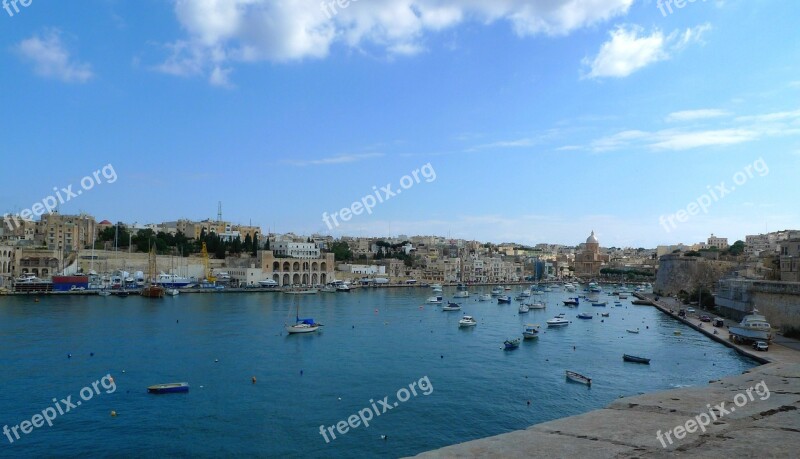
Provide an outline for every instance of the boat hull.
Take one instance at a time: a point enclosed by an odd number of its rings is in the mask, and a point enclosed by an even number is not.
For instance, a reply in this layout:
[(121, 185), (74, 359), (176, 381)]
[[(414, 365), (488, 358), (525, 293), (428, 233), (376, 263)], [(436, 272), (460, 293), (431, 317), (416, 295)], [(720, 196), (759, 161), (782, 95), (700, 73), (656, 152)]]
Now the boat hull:
[(650, 364), (650, 359), (624, 354), (623, 356), (623, 360), (627, 362), (637, 363), (642, 364)]
[(169, 384), (161, 384), (147, 387), (147, 391), (150, 393), (157, 394), (180, 393), (184, 393), (189, 392), (189, 383), (171, 383)]

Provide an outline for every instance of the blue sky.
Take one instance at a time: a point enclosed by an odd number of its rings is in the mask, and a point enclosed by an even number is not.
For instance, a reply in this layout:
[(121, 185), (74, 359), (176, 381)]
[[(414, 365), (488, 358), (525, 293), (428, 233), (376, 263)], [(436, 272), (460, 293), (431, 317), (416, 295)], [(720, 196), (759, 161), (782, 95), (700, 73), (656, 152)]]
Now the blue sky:
[[(604, 246), (644, 246), (704, 240), (711, 232), (737, 240), (749, 234), (797, 227), (800, 189), (796, 184), (800, 155), (800, 3), (785, 1), (698, 1), (660, 10), (656, 0), (551, 1), (360, 0), (326, 15), (318, 1), (227, 0), (33, 2), (0, 12), (0, 114), (2, 118), (0, 211), (17, 213), (52, 194), (111, 163), (118, 179), (95, 187), (60, 206), (63, 213), (89, 212), (99, 219), (145, 222), (216, 217), (217, 201), (223, 201), (223, 218), (280, 232), (364, 235), (433, 234), (498, 242), (578, 244), (594, 229)], [(396, 190), (401, 177), (429, 163), (437, 179), (421, 182), (330, 231), (321, 214), (335, 212), (390, 182)], [(700, 200), (723, 181), (730, 189), (735, 175), (750, 166), (748, 179), (697, 214), (670, 225), (661, 220)]]

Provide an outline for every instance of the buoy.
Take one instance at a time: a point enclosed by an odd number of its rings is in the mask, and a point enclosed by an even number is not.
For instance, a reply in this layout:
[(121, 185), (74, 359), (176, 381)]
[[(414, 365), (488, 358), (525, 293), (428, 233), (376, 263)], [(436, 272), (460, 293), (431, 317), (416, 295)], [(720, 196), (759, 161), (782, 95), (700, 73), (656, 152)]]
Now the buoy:
[(114, 411), (112, 410), (110, 414), (112, 418), (113, 417), (116, 417), (117, 415), (116, 411)]
[(93, 357), (94, 355), (93, 351), (92, 353), (91, 351), (90, 356)]
[(440, 358), (443, 359), (443, 355), (440, 355)]
[(218, 363), (219, 361), (219, 359), (215, 359), (215, 363)]
[(68, 354), (68, 359), (72, 357), (71, 353)]
[(123, 368), (122, 373), (126, 373), (126, 369), (125, 371)]
[(303, 370), (300, 370), (300, 374), (302, 377), (303, 373)]
[(528, 407), (529, 406), (531, 405), (531, 401), (529, 399), (527, 402)]
[(251, 379), (253, 384), (255, 384), (257, 380), (255, 376), (254, 375)]
[(388, 436), (386, 435), (381, 435), (381, 437), (385, 442), (388, 438)]

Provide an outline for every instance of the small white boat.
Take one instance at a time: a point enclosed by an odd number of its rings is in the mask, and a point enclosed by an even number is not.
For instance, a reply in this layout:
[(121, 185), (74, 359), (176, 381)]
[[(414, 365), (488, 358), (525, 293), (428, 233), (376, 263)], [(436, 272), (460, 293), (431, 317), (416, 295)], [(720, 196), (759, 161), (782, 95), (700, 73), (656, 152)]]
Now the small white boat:
[(436, 287), (432, 288), (432, 292), (437, 293), (442, 293), (443, 291), (442, 287), (438, 286), (440, 287)]
[(543, 302), (533, 302), (531, 303), (525, 303), (526, 307), (527, 305), (530, 310), (538, 310), (545, 309), (547, 305)]
[(336, 287), (332, 285), (328, 284), (330, 285), (326, 285), (320, 288), (320, 292), (325, 293), (336, 293), (337, 291)]
[(569, 325), (569, 321), (562, 315), (564, 314), (560, 314), (552, 319), (546, 321), (547, 326), (550, 327), (560, 327)]
[(265, 280), (258, 281), (258, 283), (260, 287), (269, 288), (275, 288), (279, 286), (278, 282), (273, 279), (263, 279)]
[(438, 283), (435, 283), (431, 285), (431, 288), (435, 291), (441, 291), (442, 289), (442, 285)]
[(529, 306), (525, 305), (526, 304), (521, 304), (519, 307), (518, 311), (520, 315), (521, 314), (528, 313), (530, 310)]
[(175, 296), (179, 295), (180, 291), (179, 290), (175, 288), (170, 288), (172, 289), (166, 289), (165, 293), (169, 296)]
[(539, 334), (539, 325), (530, 324), (526, 324), (522, 332), (524, 339), (533, 339), (538, 338)]
[(479, 301), (491, 301), (492, 297), (490, 294), (481, 294), (478, 298)]
[(519, 295), (519, 297), (523, 298), (527, 298), (531, 296), (531, 290), (529, 289), (524, 289)]
[(491, 290), (491, 295), (494, 296), (499, 296), (503, 294), (504, 292), (503, 288), (501, 287), (496, 287)]
[(460, 290), (455, 293), (454, 298), (467, 298), (470, 296), (468, 291), (464, 290)]
[(455, 303), (449, 302), (448, 303), (448, 304), (443, 306), (442, 309), (444, 311), (456, 311), (461, 310), (461, 306)]
[(299, 334), (316, 332), (322, 325), (315, 322), (312, 318), (302, 319), (299, 316), (299, 304), (296, 311), (296, 321), (294, 325), (286, 325), (285, 327), (286, 331), (290, 334)]
[(591, 384), (591, 379), (585, 376), (575, 372), (567, 370), (566, 373), (566, 378), (571, 381), (588, 385), (589, 387)]
[(442, 304), (443, 302), (443, 297), (441, 296), (431, 296), (433, 297), (429, 297), (426, 301), (426, 303), (433, 304)]
[(628, 333), (637, 334), (639, 333), (639, 329), (637, 328), (635, 329), (627, 329), (627, 331)]
[(296, 290), (284, 291), (283, 293), (287, 294), (300, 295), (304, 295), (317, 294), (319, 290), (317, 289), (298, 289)]
[(459, 327), (469, 327), (476, 326), (477, 322), (473, 317), (468, 315), (464, 315), (459, 321)]

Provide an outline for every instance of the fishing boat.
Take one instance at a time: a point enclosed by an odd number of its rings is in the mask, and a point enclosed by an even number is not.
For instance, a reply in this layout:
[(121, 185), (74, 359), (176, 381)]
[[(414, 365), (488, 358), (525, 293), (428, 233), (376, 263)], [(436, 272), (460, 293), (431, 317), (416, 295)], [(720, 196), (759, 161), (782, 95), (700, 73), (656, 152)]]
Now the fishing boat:
[(286, 331), (290, 334), (299, 334), (316, 332), (322, 325), (315, 322), (313, 318), (309, 318), (303, 319), (299, 318), (299, 305), (297, 305), (296, 314), (296, 321), (294, 325), (286, 325), (285, 327)]
[(443, 312), (444, 311), (456, 311), (461, 310), (461, 306), (458, 304), (450, 302), (448, 302), (448, 304), (442, 307)]
[(497, 298), (498, 304), (509, 304), (513, 301), (512, 300), (510, 296), (505, 296), (507, 297), (499, 297)]
[(628, 333), (637, 334), (639, 333), (639, 329), (637, 328), (635, 329), (628, 329), (626, 330)]
[(530, 307), (524, 304), (521, 304), (518, 309), (518, 313), (520, 314), (529, 313), (530, 311)]
[(478, 298), (479, 301), (491, 301), (492, 297), (490, 294), (480, 294)]
[(527, 305), (530, 310), (538, 310), (545, 309), (547, 305), (543, 302), (532, 302), (530, 303), (525, 303), (526, 307)]
[(650, 359), (626, 354), (623, 355), (623, 360), (627, 362), (639, 363), (644, 364), (648, 364), (650, 363)]
[(443, 297), (441, 296), (431, 296), (433, 297), (429, 297), (426, 301), (426, 303), (433, 304), (442, 304), (443, 300)]
[(469, 327), (476, 326), (477, 322), (473, 317), (468, 315), (464, 315), (459, 321), (459, 327)]
[(585, 312), (583, 312), (579, 314), (578, 313), (577, 318), (582, 319), (593, 319), (593, 315), (589, 313)]
[(592, 306), (595, 307), (605, 307), (607, 306), (607, 302), (603, 301), (604, 302), (592, 302)]
[(534, 339), (538, 338), (539, 334), (539, 325), (530, 324), (526, 324), (522, 332), (524, 339)]
[(504, 343), (504, 349), (506, 350), (510, 350), (518, 348), (520, 344), (520, 338), (515, 338), (517, 339), (507, 340)]
[(566, 370), (566, 376), (567, 380), (583, 384), (590, 386), (591, 384), (591, 378), (589, 378), (576, 372)]
[(560, 327), (569, 325), (569, 321), (565, 318), (563, 314), (561, 314), (551, 319), (546, 321), (547, 326), (550, 327)]
[(260, 287), (269, 288), (275, 288), (279, 286), (278, 282), (273, 279), (264, 279), (259, 281), (258, 282), (258, 283)]
[(189, 384), (186, 382), (182, 382), (178, 383), (159, 384), (147, 387), (147, 392), (155, 394), (180, 393), (184, 393), (189, 392)]
[(729, 327), (729, 333), (738, 339), (769, 341), (772, 338), (771, 327), (765, 316), (759, 314), (757, 309), (753, 309), (751, 314), (745, 316), (738, 326), (733, 326)]
[(578, 297), (574, 297), (566, 300), (563, 300), (564, 305), (567, 306), (578, 306), (579, 304), (579, 299)]

